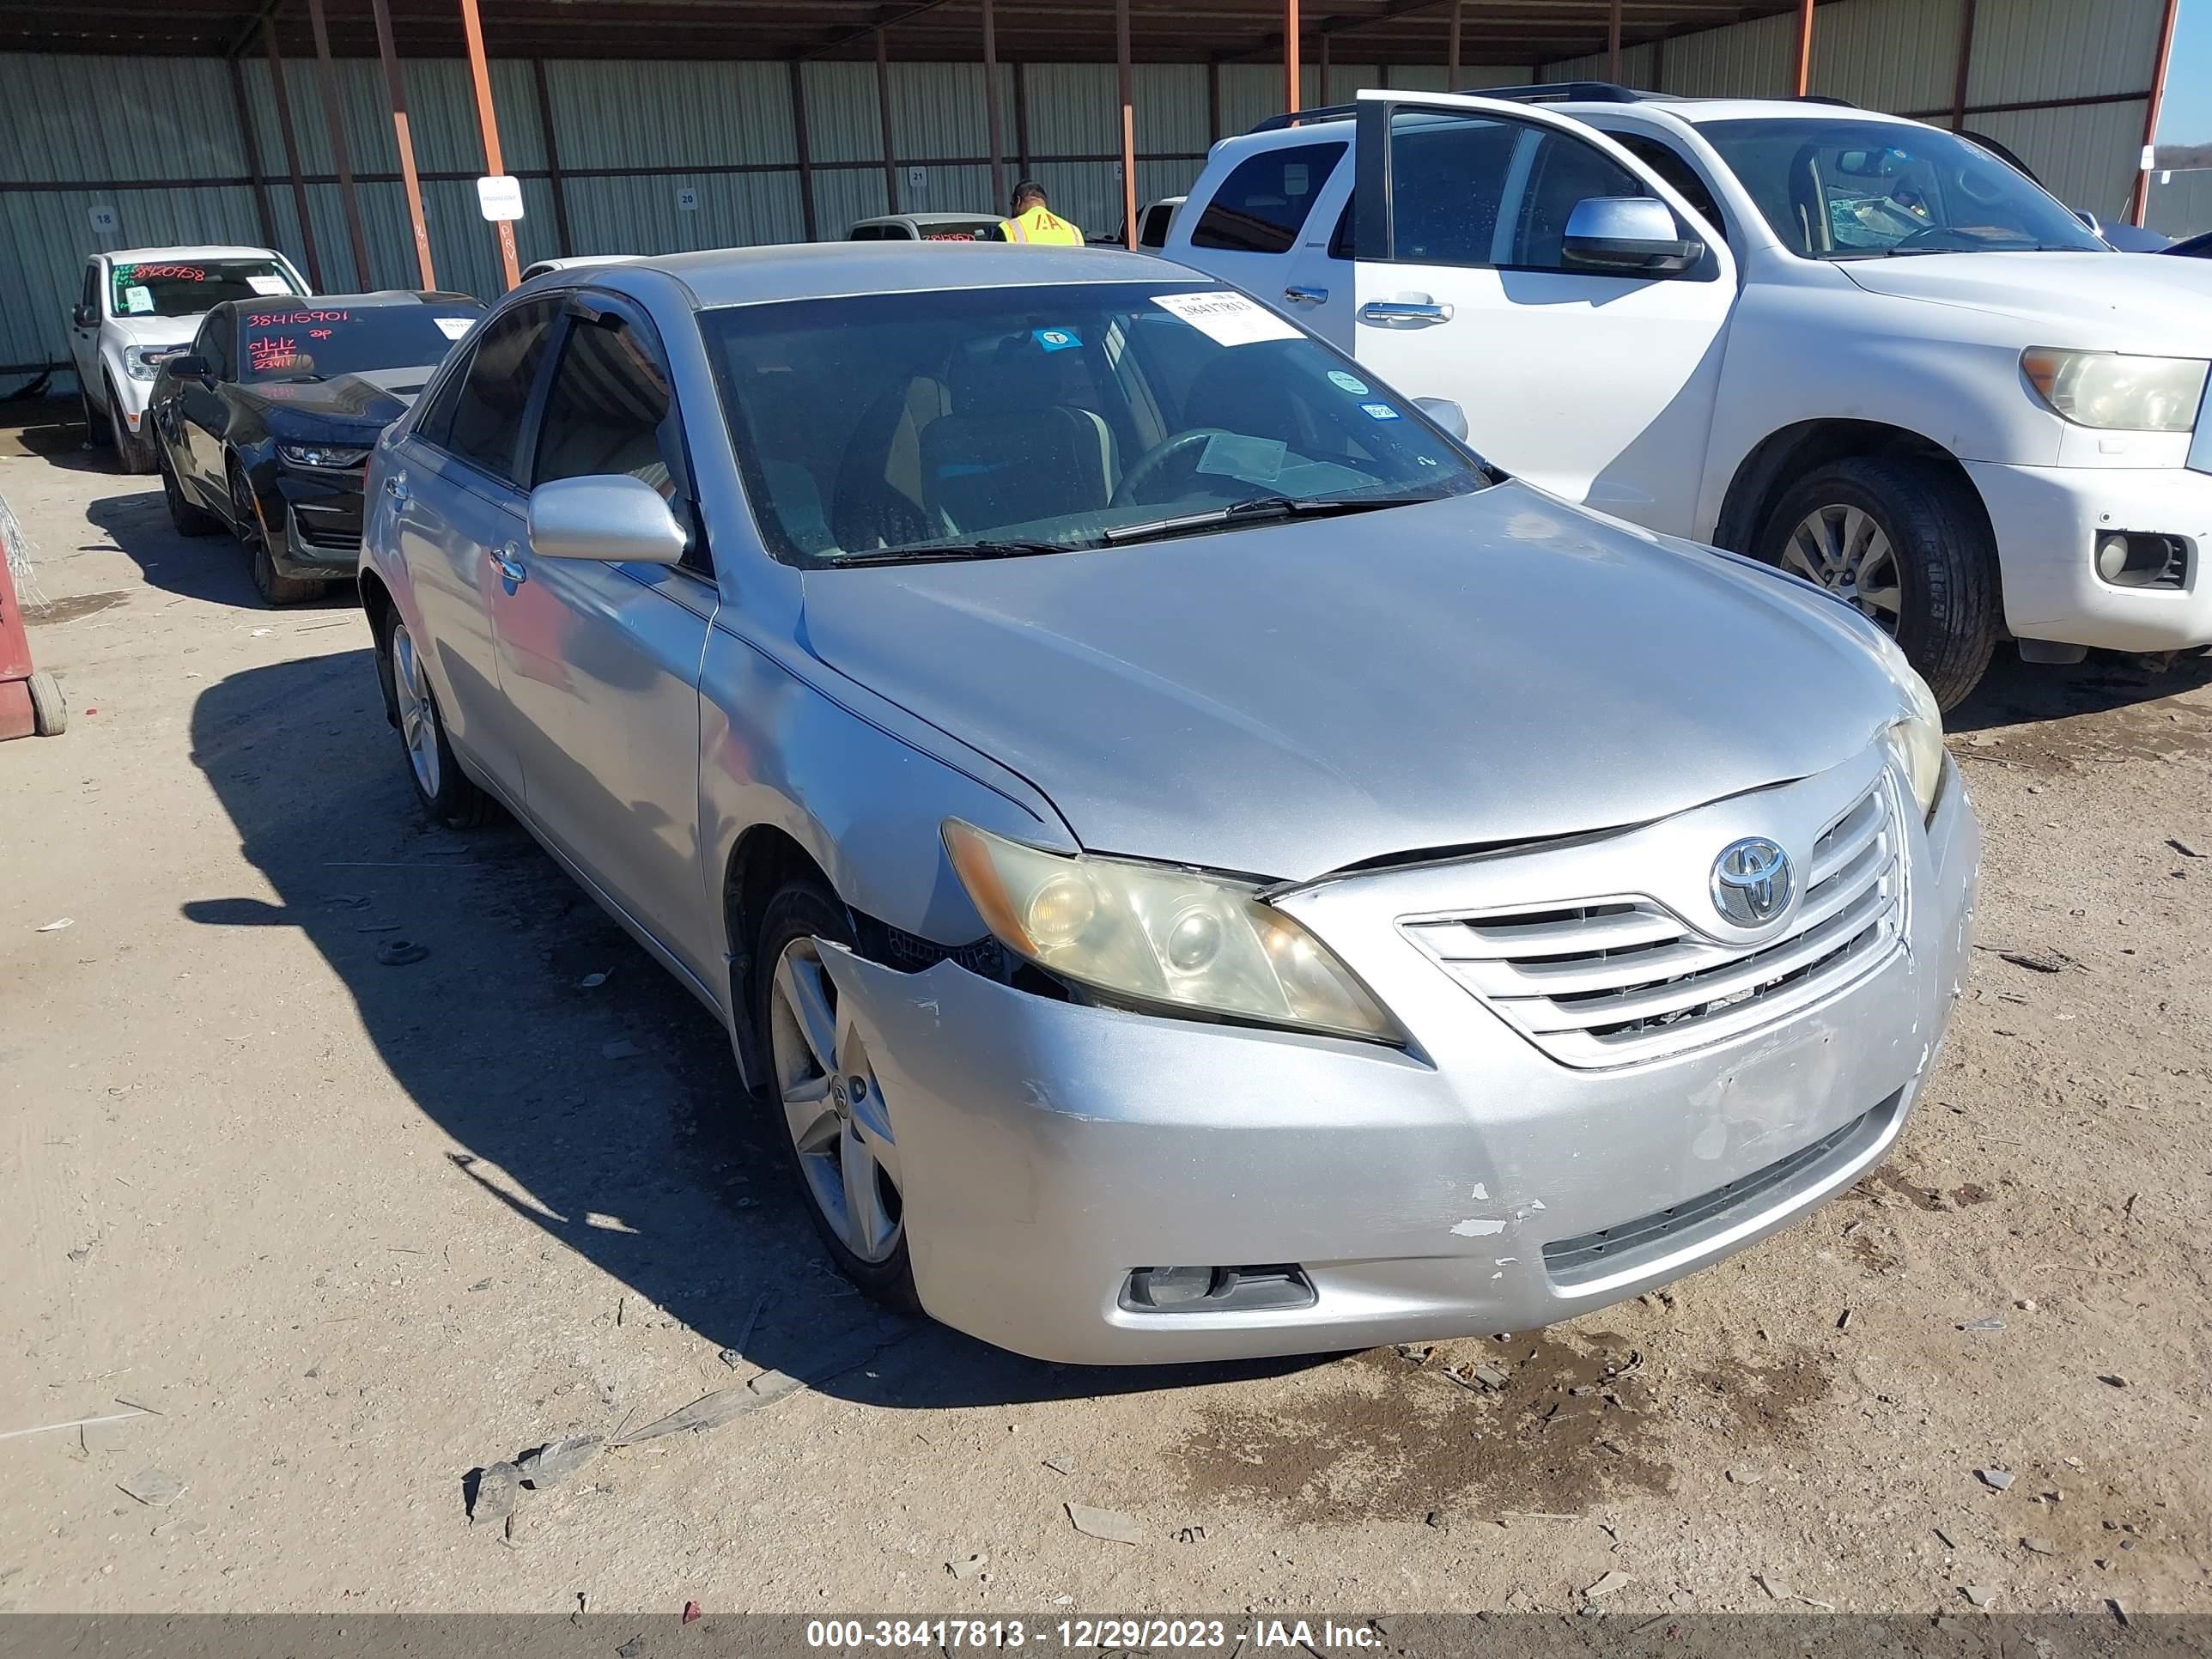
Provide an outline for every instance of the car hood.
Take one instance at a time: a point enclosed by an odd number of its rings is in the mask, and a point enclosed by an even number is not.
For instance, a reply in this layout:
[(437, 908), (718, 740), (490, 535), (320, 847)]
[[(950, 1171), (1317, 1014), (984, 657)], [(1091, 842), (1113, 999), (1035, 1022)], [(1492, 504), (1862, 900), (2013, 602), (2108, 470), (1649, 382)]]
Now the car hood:
[(1085, 848), (1296, 881), (1392, 854), (1557, 836), (1648, 821), (1713, 799), (1822, 770), (1860, 750), (1899, 709), (1899, 692), (1839, 607), (1807, 585), (1578, 510), (1528, 486), (1510, 483), (1468, 497), (1357, 517), (1273, 526), (1121, 549), (986, 562), (810, 570), (804, 579), (805, 644), (830, 665), (1024, 776), (1052, 800)]
[(125, 344), (139, 347), (185, 346), (193, 340), (204, 319), (204, 313), (184, 317), (168, 317), (119, 315), (110, 319), (107, 325), (116, 331)]
[(1843, 261), (1838, 265), (1856, 285), (1870, 292), (2014, 316), (2033, 325), (2019, 343), (2212, 356), (2212, 266), (2193, 261), (2091, 252), (2009, 253), (1983, 252)]
[(313, 423), (334, 422), (381, 428), (406, 412), (436, 366), (431, 365), (343, 374), (319, 381), (252, 383), (245, 389), (270, 411), (273, 425), (289, 415)]

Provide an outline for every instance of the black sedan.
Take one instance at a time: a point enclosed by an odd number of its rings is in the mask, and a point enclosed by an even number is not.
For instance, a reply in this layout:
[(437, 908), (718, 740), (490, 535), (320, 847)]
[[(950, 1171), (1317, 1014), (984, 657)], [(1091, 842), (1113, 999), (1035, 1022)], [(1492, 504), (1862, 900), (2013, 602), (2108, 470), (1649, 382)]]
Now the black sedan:
[(384, 428), (403, 413), (454, 343), (469, 331), (485, 307), (471, 297), (447, 292), (391, 292), (231, 301), (212, 307), (189, 349), (167, 361), (148, 411), (168, 509), (179, 533), (198, 536), (229, 526), (251, 555), (256, 586), (270, 604), (289, 604), (319, 595), (331, 580), (353, 578), (361, 542), (366, 459)]

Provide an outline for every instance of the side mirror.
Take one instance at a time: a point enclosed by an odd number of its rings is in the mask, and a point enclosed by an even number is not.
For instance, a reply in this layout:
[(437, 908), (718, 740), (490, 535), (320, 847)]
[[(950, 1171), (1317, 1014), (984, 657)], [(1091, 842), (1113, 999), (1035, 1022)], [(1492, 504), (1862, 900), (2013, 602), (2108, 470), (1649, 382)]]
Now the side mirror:
[(542, 557), (673, 565), (682, 558), (690, 538), (657, 489), (629, 475), (599, 475), (553, 481), (534, 488), (528, 501), (527, 532), (531, 551)]
[(1455, 439), (1463, 443), (1468, 439), (1468, 426), (1465, 413), (1461, 404), (1455, 400), (1433, 398), (1416, 398), (1413, 403), (1432, 421)]
[(1672, 210), (1653, 197), (1600, 197), (1580, 200), (1571, 212), (1562, 243), (1566, 264), (1621, 274), (1671, 276), (1688, 270), (1703, 258), (1705, 250), (1703, 241), (1683, 236)]
[(71, 313), (73, 325), (81, 328), (94, 326), (98, 320), (96, 307), (80, 302), (73, 307)]
[(2102, 236), (2103, 228), (2098, 216), (2090, 210), (2077, 208), (2072, 210), (2078, 220), (2092, 233)]
[(179, 380), (205, 382), (211, 374), (210, 366), (205, 357), (187, 354), (180, 354), (164, 360), (161, 371), (170, 377)]

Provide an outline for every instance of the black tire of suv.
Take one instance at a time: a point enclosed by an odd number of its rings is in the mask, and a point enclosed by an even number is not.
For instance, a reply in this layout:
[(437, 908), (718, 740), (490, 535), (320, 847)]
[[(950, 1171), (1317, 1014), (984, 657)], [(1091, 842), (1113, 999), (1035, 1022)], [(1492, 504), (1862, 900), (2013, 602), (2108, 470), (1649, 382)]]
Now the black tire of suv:
[(825, 884), (811, 878), (789, 881), (774, 895), (765, 908), (756, 947), (750, 1011), (760, 1057), (768, 1073), (757, 1096), (763, 1130), (784, 1150), (784, 1161), (800, 1202), (841, 1273), (877, 1304), (900, 1313), (920, 1314), (922, 1310), (912, 1273), (908, 1236), (902, 1231), (896, 1249), (882, 1261), (871, 1263), (860, 1259), (846, 1245), (821, 1212), (808, 1185), (774, 1076), (771, 1006), (775, 968), (787, 945), (798, 939), (816, 938), (850, 945), (854, 938), (848, 914)]
[(107, 422), (112, 447), (120, 469), (126, 474), (143, 475), (155, 471), (155, 462), (149, 434), (133, 434), (123, 414), (121, 402), (111, 380), (106, 386), (108, 399)]
[(91, 404), (88, 392), (81, 379), (78, 392), (81, 415), (86, 427), (88, 447), (105, 448), (111, 443), (112, 438), (105, 414)]
[(1900, 593), (1898, 643), (1947, 713), (1972, 693), (1985, 672), (2001, 632), (1997, 563), (1993, 536), (1970, 486), (1933, 463), (1908, 458), (1860, 456), (1833, 462), (1806, 476), (1781, 495), (1760, 530), (1753, 550), (1760, 560), (1780, 567), (1789, 536), (1815, 511), (1832, 506), (1853, 506), (1875, 519), (1896, 554)]

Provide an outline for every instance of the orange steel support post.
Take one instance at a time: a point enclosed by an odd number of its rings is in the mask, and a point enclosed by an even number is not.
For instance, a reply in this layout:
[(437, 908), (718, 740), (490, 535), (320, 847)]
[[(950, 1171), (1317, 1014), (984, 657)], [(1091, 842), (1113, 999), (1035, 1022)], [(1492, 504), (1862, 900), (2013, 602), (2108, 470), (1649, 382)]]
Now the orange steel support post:
[(291, 181), (294, 205), (304, 246), (311, 284), (319, 292), (326, 288), (310, 212), (280, 50), (272, 22), (265, 15), (261, 21), (270, 69), (271, 93)]
[(309, 0), (309, 10), (318, 61), (318, 86), (326, 120), (356, 270), (356, 286), (358, 290), (369, 290), (376, 285), (371, 273), (366, 236), (345, 133), (339, 89), (331, 53), (323, 0)]
[[(2153, 151), (2168, 76), (2178, 15), (2179, 0), (2166, 0), (2154, 64), (2154, 76), (2146, 112), (2142, 144), (2144, 151)], [(2139, 166), (2128, 216), (2131, 223), (2141, 228), (2146, 222), (2151, 169)]]
[(1453, 0), (1448, 30), (1446, 92), (1459, 91), (1462, 65), (1462, 19), (1463, 8), (1459, 0)]
[(396, 144), (412, 228), (422, 288), (433, 290), (437, 285), (413, 149), (403, 82), (392, 28), (388, 0), (372, 0), (372, 7), (393, 125)]
[(1808, 94), (1813, 44), (1814, 0), (1799, 0), (1795, 83), (1796, 94), (1802, 98)]
[(1004, 137), (993, 0), (981, 0), (981, 21), (992, 191), (994, 204), (1006, 204), (1009, 201), (1004, 172)]
[(1116, 0), (1115, 10), (1120, 136), (1124, 210), (1124, 235), (1126, 246), (1133, 252), (1137, 246), (1138, 231), (1133, 127), (1133, 97), (1129, 0)]
[(1300, 22), (1299, 0), (1285, 0), (1284, 57), (1286, 82), (1286, 110), (1296, 113), (1301, 107)]
[[(486, 159), (487, 174), (498, 176), (505, 172), (477, 0), (459, 0), (473, 84), (477, 118)], [(495, 224), (501, 255), (505, 289), (511, 289), (520, 283), (520, 270), (512, 222), (502, 221)]]

